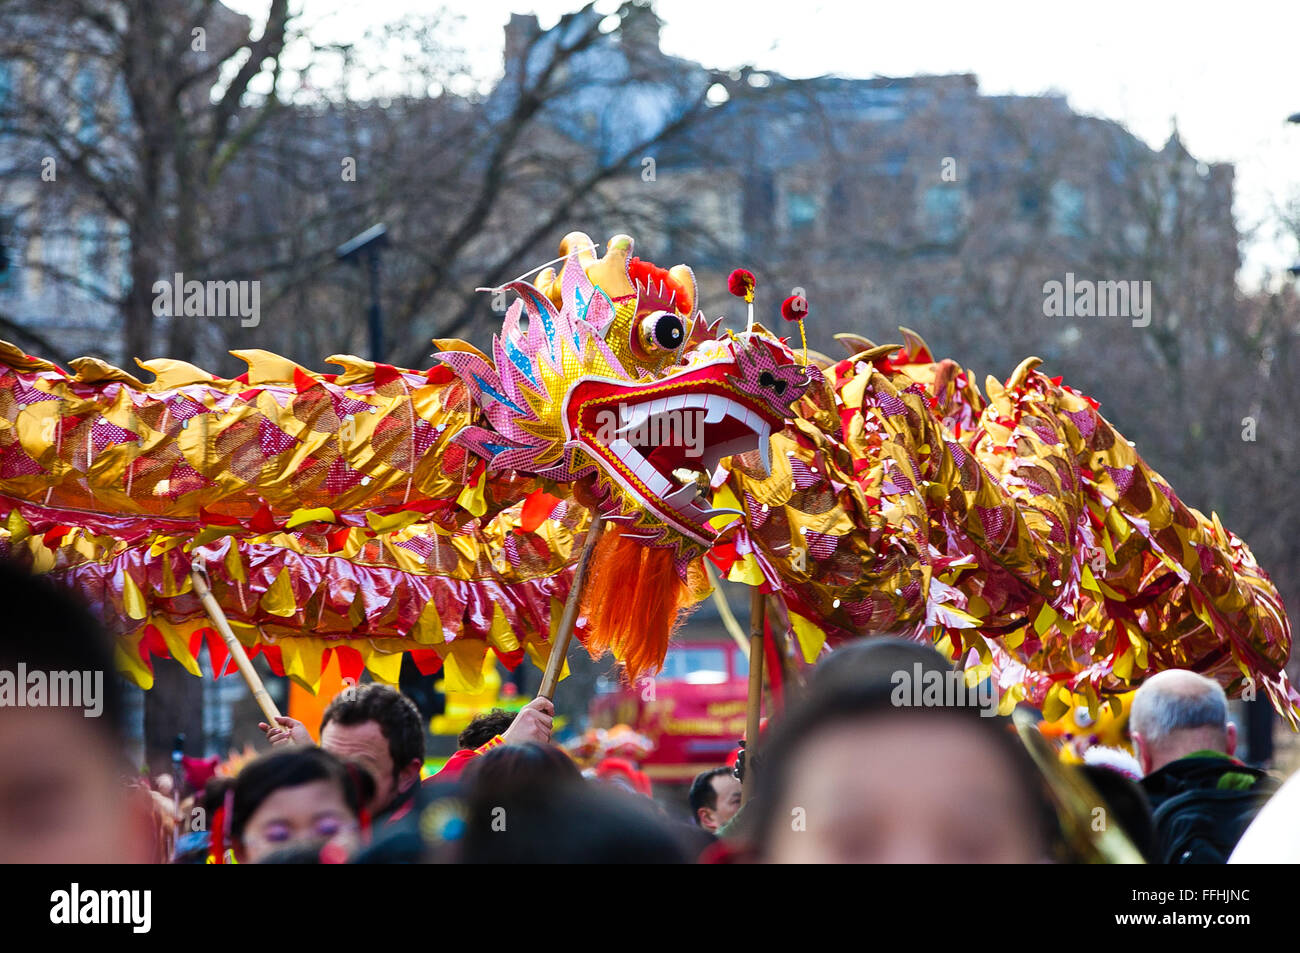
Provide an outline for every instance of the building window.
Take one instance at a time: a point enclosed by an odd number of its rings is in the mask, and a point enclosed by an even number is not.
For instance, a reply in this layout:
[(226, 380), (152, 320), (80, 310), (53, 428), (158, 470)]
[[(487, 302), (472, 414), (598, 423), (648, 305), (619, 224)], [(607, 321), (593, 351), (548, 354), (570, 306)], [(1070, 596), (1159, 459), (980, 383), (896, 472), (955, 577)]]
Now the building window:
[(34, 297), (42, 293), (44, 286), (44, 275), (40, 264), (43, 260), (43, 253), (44, 245), (40, 235), (32, 235), (28, 240), (24, 260), (28, 266), (25, 270), (25, 289), (27, 294)]
[(932, 240), (940, 242), (951, 242), (959, 236), (964, 216), (964, 204), (962, 191), (956, 185), (938, 185), (927, 188), (923, 196), (922, 207), (925, 229)]
[(1020, 212), (1025, 217), (1036, 217), (1042, 205), (1042, 197), (1041, 190), (1035, 185), (1024, 185), (1018, 191), (1018, 201)]
[(13, 88), (13, 70), (10, 63), (0, 63), (0, 129), (6, 128), (9, 124), (5, 116), (9, 109)]
[(105, 289), (109, 294), (120, 297), (126, 295), (130, 282), (129, 266), (131, 245), (128, 226), (123, 222), (117, 221), (110, 225), (108, 243), (105, 252), (106, 259), (104, 270), (107, 284)]
[(1081, 189), (1064, 182), (1055, 182), (1051, 190), (1051, 228), (1054, 234), (1070, 238), (1083, 238), (1085, 234), (1085, 213), (1086, 205), (1084, 193)]
[(746, 177), (743, 190), (742, 225), (749, 248), (763, 236), (769, 234), (776, 226), (776, 189), (773, 177), (770, 173), (756, 172)]
[(11, 238), (11, 230), (6, 220), (0, 219), (0, 289), (6, 289), (13, 286), (13, 276), (16, 265), (14, 251), (15, 245)]
[(818, 207), (816, 199), (812, 194), (804, 192), (792, 192), (787, 195), (786, 201), (787, 221), (788, 226), (791, 231), (801, 231), (810, 230), (816, 221), (818, 213)]
[(77, 100), (79, 105), (79, 121), (76, 139), (84, 145), (93, 146), (98, 142), (98, 128), (96, 114), (96, 94), (93, 72), (87, 67), (82, 67), (78, 72), (75, 83)]
[(951, 320), (954, 316), (957, 303), (956, 299), (952, 294), (937, 294), (930, 300), (928, 309), (931, 316), (941, 320)]
[(84, 289), (100, 289), (104, 278), (102, 230), (98, 221), (92, 218), (83, 218), (79, 226), (78, 239), (77, 278)]

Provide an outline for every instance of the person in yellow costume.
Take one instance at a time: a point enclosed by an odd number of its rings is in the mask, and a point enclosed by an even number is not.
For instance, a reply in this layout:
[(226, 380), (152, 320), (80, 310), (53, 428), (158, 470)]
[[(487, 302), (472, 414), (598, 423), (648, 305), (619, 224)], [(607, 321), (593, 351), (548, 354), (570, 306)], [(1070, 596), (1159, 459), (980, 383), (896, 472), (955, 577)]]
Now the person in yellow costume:
[(1102, 703), (1094, 718), (1087, 706), (1075, 706), (1053, 721), (1045, 721), (1039, 726), (1043, 735), (1058, 742), (1061, 761), (1073, 764), (1083, 764), (1086, 750), (1095, 746), (1117, 748), (1133, 753), (1128, 724), (1132, 701), (1135, 692), (1130, 691), (1113, 697), (1113, 703)]

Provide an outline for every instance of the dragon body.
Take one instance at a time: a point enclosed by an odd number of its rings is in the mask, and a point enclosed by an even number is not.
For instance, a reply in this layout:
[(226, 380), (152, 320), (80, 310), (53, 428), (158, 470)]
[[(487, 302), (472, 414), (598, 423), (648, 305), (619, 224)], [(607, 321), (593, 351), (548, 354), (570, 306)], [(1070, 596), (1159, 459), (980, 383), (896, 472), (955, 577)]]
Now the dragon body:
[[(849, 357), (805, 362), (759, 323), (735, 334), (703, 319), (689, 268), (661, 269), (632, 256), (632, 239), (617, 235), (600, 256), (586, 235), (571, 233), (561, 246), (562, 268), (504, 286), (516, 297), (488, 354), (460, 341), (437, 341), (433, 367), (421, 372), (337, 356), (338, 373), (319, 374), (265, 352), (238, 352), (249, 371), (230, 381), (173, 360), (141, 362), (151, 381), (87, 358), (65, 370), (3, 344), (0, 357), (0, 542), (85, 593), (118, 637), (120, 667), (147, 686), (153, 657), (174, 657), (197, 674), (199, 644), (206, 641), (218, 668), (225, 656), (190, 586), (189, 569), (201, 562), (239, 639), (278, 670), (311, 687), (333, 653), (348, 674), (395, 680), (404, 652), (426, 673), (443, 666), (453, 689), (474, 691), (489, 649), (508, 665), (545, 658), (593, 514), (613, 527), (598, 550), (607, 589), (658, 600), (658, 588), (677, 588), (671, 612), (704, 596), (699, 561), (708, 557), (730, 578), (780, 595), (778, 620), (809, 663), (840, 640), (886, 631), (930, 640), (1000, 686), (1004, 708), (1024, 699), (1053, 714), (1129, 690), (1165, 667), (1195, 668), (1236, 691), (1257, 687), (1295, 724), (1295, 695), (1285, 676), (1291, 631), (1277, 592), (1242, 541), (1185, 503), (1098, 412), (1098, 404), (1024, 361), (1006, 381), (986, 380), (983, 393), (954, 361), (937, 361), (913, 333), (897, 348), (842, 334)], [(624, 635), (601, 638), (609, 597), (592, 605), (578, 632), (595, 648), (612, 647), (634, 676), (655, 670), (668, 633), (638, 653)]]

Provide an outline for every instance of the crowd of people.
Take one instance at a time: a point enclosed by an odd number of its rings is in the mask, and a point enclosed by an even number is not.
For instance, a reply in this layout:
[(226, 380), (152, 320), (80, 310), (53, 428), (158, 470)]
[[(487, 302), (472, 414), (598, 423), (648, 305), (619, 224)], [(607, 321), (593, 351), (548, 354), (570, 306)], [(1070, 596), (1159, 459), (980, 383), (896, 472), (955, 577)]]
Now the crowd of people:
[[(1130, 725), (1133, 750), (1095, 749), (1080, 769), (1058, 764), (1046, 772), (1009, 721), (965, 702), (901, 708), (893, 692), (896, 672), (949, 671), (952, 666), (933, 648), (886, 634), (861, 640), (830, 653), (738, 766), (708, 766), (689, 785), (689, 815), (616, 772), (587, 776), (552, 738), (555, 709), (539, 697), (515, 713), (496, 711), (479, 716), (458, 738), (459, 749), (438, 772), (424, 778), (425, 732), (417, 706), (393, 687), (372, 682), (345, 689), (324, 710), (317, 744), (305, 725), (288, 717), (262, 724), (266, 748), (231, 777), (211, 777), (197, 790), (162, 791), (123, 760), (123, 706), (112, 675), (112, 646), (88, 609), (47, 579), (0, 564), (0, 597), (9, 607), (0, 644), (0, 670), (105, 673), (98, 718), (71, 707), (5, 707), (0, 716), (0, 862), (309, 863), (582, 863), (1071, 862), (1098, 859), (1085, 832), (1114, 827), (1148, 863), (1223, 863), (1241, 840), (1259, 860), (1292, 848), (1249, 826), (1295, 812), (1260, 811), (1279, 788), (1274, 777), (1235, 758), (1236, 734), (1222, 687), (1194, 672), (1170, 670), (1148, 678), (1134, 697)], [(1087, 824), (1069, 823), (1081, 806), (1062, 797), (1052, 776), (1066, 771), (1086, 794)]]

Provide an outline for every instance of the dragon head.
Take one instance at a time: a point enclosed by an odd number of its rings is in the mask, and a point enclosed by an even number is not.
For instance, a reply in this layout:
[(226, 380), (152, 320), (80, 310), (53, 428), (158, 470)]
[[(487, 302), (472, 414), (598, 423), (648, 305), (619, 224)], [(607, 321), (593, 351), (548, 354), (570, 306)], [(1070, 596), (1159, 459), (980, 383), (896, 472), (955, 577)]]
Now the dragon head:
[(456, 440), (488, 461), (490, 469), (520, 471), (558, 482), (586, 482), (599, 514), (620, 524), (624, 536), (652, 546), (672, 547), (682, 561), (708, 548), (718, 536), (713, 520), (732, 511), (714, 509), (710, 502), (719, 464), (725, 457), (753, 452), (756, 466), (767, 469), (771, 433), (779, 431), (819, 372), (796, 362), (792, 350), (761, 327), (739, 334), (724, 332), (697, 312), (694, 275), (684, 264), (665, 270), (632, 257), (633, 239), (622, 234), (611, 239), (602, 258), (586, 235), (576, 232), (565, 237), (560, 249), (565, 261), (558, 275), (547, 268), (534, 284), (517, 280), (504, 287), (517, 295), (492, 346), (492, 358), (473, 350), (443, 351), (437, 355), (465, 382), (489, 425), (465, 427)]

